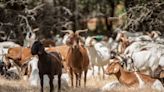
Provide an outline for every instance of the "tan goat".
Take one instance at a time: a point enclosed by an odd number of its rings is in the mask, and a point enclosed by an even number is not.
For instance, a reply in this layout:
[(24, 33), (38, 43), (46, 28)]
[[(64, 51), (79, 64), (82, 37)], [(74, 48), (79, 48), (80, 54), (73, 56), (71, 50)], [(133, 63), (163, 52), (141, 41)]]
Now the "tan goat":
[(106, 67), (106, 72), (108, 75), (113, 74), (117, 77), (118, 81), (123, 85), (130, 87), (138, 87), (140, 88), (145, 86), (145, 84), (148, 85), (150, 85), (154, 88), (160, 90), (164, 89), (163, 88), (162, 84), (159, 80), (151, 78), (150, 76), (146, 75), (136, 72), (129, 72), (124, 70), (119, 62), (114, 62), (110, 64), (109, 64), (107, 68)]

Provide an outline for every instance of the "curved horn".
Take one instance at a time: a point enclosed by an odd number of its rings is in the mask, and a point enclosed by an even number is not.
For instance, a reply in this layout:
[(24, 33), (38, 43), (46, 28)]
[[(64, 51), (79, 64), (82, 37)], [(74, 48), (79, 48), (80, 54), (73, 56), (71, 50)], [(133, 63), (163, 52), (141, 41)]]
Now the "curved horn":
[(75, 33), (71, 30), (63, 30), (60, 32), (66, 32), (70, 34)]
[(5, 32), (4, 31), (0, 31), (0, 34), (5, 34)]
[(120, 60), (121, 63), (123, 60), (120, 56), (116, 56), (116, 58)]
[(39, 28), (36, 28), (31, 31), (35, 32), (39, 31)]
[(82, 30), (78, 30), (75, 32), (78, 36), (79, 34), (79, 33), (83, 32), (87, 32), (88, 30), (89, 29), (86, 29)]

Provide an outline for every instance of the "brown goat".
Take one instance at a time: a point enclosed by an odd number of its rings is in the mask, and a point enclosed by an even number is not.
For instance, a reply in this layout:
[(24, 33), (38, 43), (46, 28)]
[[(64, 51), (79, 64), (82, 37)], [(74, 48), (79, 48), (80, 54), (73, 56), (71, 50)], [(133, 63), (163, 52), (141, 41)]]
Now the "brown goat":
[(66, 43), (69, 47), (69, 48), (66, 59), (66, 64), (69, 70), (69, 72), (71, 79), (71, 83), (72, 87), (74, 86), (73, 83), (73, 74), (75, 74), (76, 78), (76, 87), (79, 86), (81, 86), (81, 75), (84, 70), (84, 86), (86, 86), (86, 79), (89, 63), (89, 58), (87, 54), (86, 48), (85, 48), (81, 45), (79, 44), (79, 40), (81, 39), (79, 35), (80, 32), (83, 32), (80, 30), (81, 31), (76, 31), (74, 34), (74, 32), (70, 30), (69, 30), (64, 31), (69, 33), (69, 35)]
[[(107, 68), (106, 69), (106, 73), (108, 74), (112, 74), (116, 75), (116, 76), (120, 83), (124, 85), (129, 87), (140, 86), (142, 85), (142, 83), (150, 84), (156, 86), (154, 85), (158, 86), (157, 85), (159, 86), (159, 84), (156, 85), (156, 83), (155, 85), (156, 79), (154, 79), (149, 76), (136, 72), (129, 72), (124, 70), (119, 62), (114, 62), (110, 64), (109, 64)], [(161, 83), (160, 87), (162, 85)]]
[(27, 72), (26, 69), (28, 67), (24, 67), (24, 66), (28, 61), (29, 60), (30, 60), (32, 56), (30, 48), (22, 47), (12, 47), (14, 48), (10, 48), (9, 47), (8, 52), (5, 56), (5, 63), (7, 66), (7, 68), (10, 68), (11, 64), (9, 60), (9, 59), (13, 60), (13, 61), (16, 65), (17, 67), (18, 65), (17, 69), (18, 67), (21, 68), (21, 74), (23, 75)]
[(58, 91), (60, 91), (61, 87), (61, 80), (62, 70), (62, 66), (61, 59), (62, 61), (60, 54), (56, 52), (53, 52), (47, 53), (44, 48), (43, 44), (39, 41), (35, 41), (33, 45), (32, 46), (31, 51), (32, 55), (38, 55), (39, 59), (38, 64), (39, 73), (41, 88), (41, 92), (43, 92), (43, 84), (44, 84), (43, 82), (44, 78), (43, 80), (43, 75), (47, 74), (50, 80), (49, 82), (50, 86), (50, 92), (53, 92), (54, 87), (53, 85), (53, 81), (54, 75), (58, 75)]

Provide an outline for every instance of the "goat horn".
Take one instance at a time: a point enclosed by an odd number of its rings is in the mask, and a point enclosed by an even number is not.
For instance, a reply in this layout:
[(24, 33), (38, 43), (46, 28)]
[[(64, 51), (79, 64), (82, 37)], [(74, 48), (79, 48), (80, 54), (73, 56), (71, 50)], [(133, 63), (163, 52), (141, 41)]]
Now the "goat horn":
[(89, 29), (86, 29), (82, 30), (78, 30), (75, 32), (78, 36), (79, 34), (79, 33), (83, 32), (87, 32), (88, 30)]
[(60, 32), (66, 32), (70, 34), (75, 33), (71, 30), (63, 30)]
[(0, 31), (0, 34), (5, 34), (5, 32), (4, 31)]
[(161, 35), (161, 32), (160, 31), (156, 31), (157, 34)]
[(39, 28), (35, 28), (34, 30), (33, 28), (33, 32), (35, 32), (39, 31)]
[(120, 56), (116, 56), (116, 58), (120, 60), (121, 63), (123, 60)]

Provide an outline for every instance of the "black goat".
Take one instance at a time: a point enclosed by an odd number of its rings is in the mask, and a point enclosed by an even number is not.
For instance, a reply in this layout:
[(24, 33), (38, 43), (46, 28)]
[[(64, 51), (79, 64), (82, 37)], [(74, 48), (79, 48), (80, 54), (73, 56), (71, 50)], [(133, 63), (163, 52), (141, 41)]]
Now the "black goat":
[(54, 75), (58, 75), (58, 91), (60, 91), (61, 87), (61, 80), (62, 70), (62, 66), (61, 59), (62, 61), (60, 54), (56, 52), (52, 52), (48, 53), (44, 50), (44, 48), (43, 44), (39, 41), (35, 41), (33, 45), (32, 46), (31, 51), (32, 55), (38, 55), (39, 59), (38, 64), (39, 73), (41, 88), (41, 92), (43, 92), (43, 83), (44, 85), (43, 80), (44, 80), (43, 77), (44, 74), (47, 74), (50, 80), (49, 82), (50, 86), (50, 92), (52, 92), (54, 88), (53, 83), (53, 81)]

